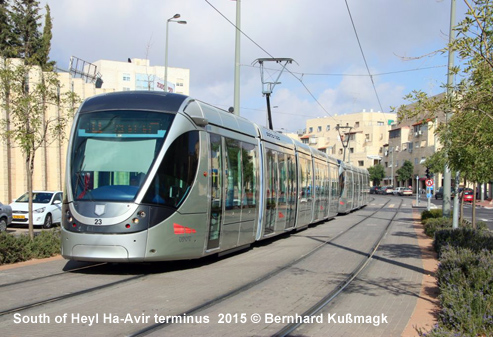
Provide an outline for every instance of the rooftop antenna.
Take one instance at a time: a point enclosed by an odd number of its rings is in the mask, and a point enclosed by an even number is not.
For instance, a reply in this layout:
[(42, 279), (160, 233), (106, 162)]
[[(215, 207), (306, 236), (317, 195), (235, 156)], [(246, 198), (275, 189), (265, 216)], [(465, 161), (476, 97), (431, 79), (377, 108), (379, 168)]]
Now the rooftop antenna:
[[(270, 97), (276, 84), (281, 84), (278, 81), (287, 64), (291, 64), (294, 60), (290, 58), (259, 58), (252, 63), (252, 66), (259, 62), (260, 67), (262, 86), (262, 92), (266, 97), (268, 117), (269, 129), (273, 130), (270, 102)], [(274, 82), (269, 82), (264, 79), (264, 62), (275, 62), (282, 65), (282, 68), (278, 75), (278, 76)]]

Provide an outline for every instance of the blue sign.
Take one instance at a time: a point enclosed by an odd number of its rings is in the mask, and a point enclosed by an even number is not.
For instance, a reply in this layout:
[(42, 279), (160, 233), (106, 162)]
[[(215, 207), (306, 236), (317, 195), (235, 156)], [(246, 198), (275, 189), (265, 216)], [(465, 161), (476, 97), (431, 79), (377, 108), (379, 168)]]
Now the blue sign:
[(432, 196), (432, 194), (431, 193), (427, 193), (427, 198), (431, 198)]

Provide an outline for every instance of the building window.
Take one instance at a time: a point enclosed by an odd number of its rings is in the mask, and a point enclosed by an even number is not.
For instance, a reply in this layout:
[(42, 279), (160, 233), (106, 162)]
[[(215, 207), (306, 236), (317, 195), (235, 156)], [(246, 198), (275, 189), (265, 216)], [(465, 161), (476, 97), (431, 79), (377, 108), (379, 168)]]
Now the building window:
[(418, 158), (414, 158), (414, 164), (417, 165), (418, 165)]
[(127, 87), (123, 87), (123, 91), (130, 91), (131, 89)]
[(388, 165), (388, 162), (385, 162), (385, 166), (387, 169)]
[(357, 123), (356, 121), (354, 127), (357, 128), (358, 128), (360, 124), (357, 120)]
[(364, 162), (365, 161), (361, 160), (359, 162), (358, 160), (358, 164), (360, 167), (364, 166)]
[(326, 131), (330, 131), (330, 125), (327, 125), (326, 127)]
[(317, 132), (322, 132), (322, 126), (318, 126), (317, 128)]
[(309, 127), (309, 133), (313, 133), (313, 127)]
[(303, 138), (302, 141), (303, 144), (308, 144), (309, 140), (308, 138)]
[(370, 134), (365, 134), (365, 139), (367, 142), (370, 141)]
[(415, 142), (415, 148), (419, 148), (420, 146), (419, 142), (417, 142), (419, 141)]
[(130, 81), (130, 74), (123, 74), (123, 81)]
[(378, 121), (377, 124), (377, 126), (384, 126), (385, 125), (383, 121)]
[(343, 149), (341, 149), (343, 148), (339, 149), (339, 155), (342, 155), (343, 153)]
[(350, 153), (354, 153), (354, 148), (350, 148)]

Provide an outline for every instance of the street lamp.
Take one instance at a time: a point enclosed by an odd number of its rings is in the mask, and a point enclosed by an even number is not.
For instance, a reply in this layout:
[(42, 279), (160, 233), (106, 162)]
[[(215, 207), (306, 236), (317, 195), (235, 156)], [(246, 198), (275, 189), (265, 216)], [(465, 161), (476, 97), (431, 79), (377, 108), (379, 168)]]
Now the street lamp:
[(175, 14), (175, 15), (167, 20), (166, 27), (166, 33), (165, 52), (165, 65), (164, 82), (165, 92), (168, 92), (167, 78), (168, 62), (168, 28), (169, 22), (176, 22), (179, 24), (187, 24), (187, 21), (175, 20), (173, 19), (177, 19), (180, 18), (180, 14)]

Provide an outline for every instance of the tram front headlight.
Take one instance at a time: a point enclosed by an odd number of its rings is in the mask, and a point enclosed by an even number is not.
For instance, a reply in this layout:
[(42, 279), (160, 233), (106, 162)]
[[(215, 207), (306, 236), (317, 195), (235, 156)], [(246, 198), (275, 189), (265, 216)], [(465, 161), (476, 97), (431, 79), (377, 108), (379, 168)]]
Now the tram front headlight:
[(73, 218), (69, 210), (68, 212), (67, 210), (66, 214), (66, 218), (69, 223), (71, 223), (73, 220)]

